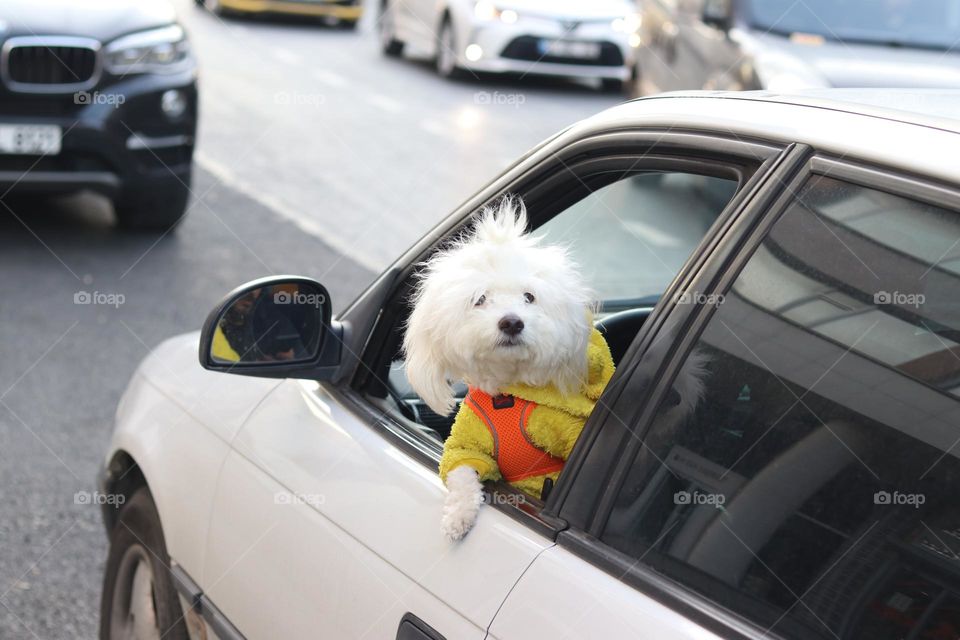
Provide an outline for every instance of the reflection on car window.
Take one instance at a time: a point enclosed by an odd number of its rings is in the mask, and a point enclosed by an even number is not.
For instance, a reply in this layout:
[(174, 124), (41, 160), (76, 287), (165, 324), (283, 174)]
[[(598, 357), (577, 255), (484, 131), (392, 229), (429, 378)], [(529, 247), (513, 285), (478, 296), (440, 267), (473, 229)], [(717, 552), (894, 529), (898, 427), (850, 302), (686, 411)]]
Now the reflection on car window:
[(708, 360), (703, 401), (687, 416), (665, 402), (646, 436), (605, 527), (604, 541), (788, 638), (960, 638), (960, 401), (956, 398), (960, 376), (960, 277), (958, 271), (960, 216), (953, 212), (827, 178), (814, 178), (780, 219), (722, 301), (693, 351)]
[(559, 214), (538, 230), (548, 241), (566, 244), (601, 300), (657, 300), (732, 197), (737, 187), (736, 181), (683, 173), (647, 173), (633, 176), (603, 187)]

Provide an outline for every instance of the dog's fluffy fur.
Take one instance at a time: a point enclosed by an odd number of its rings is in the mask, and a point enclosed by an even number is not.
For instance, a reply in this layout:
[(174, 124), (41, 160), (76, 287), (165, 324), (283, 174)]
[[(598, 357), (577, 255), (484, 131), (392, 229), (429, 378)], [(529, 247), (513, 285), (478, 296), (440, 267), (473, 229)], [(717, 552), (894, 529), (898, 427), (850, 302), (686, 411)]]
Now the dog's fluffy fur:
[[(404, 339), (407, 378), (423, 400), (436, 412), (446, 416), (456, 407), (450, 381), (460, 379), (494, 396), (508, 385), (523, 384), (539, 387), (554, 385), (563, 393), (579, 390), (587, 375), (586, 349), (592, 327), (592, 296), (563, 247), (541, 244), (540, 238), (526, 234), (527, 216), (521, 200), (505, 198), (495, 207), (486, 208), (472, 229), (451, 245), (435, 254), (422, 269)], [(446, 478), (448, 491), (441, 522), (443, 532), (453, 540), (461, 539), (473, 526), (482, 500), (482, 486), (475, 471), (467, 465), (453, 469)], [(497, 326), (504, 317), (515, 317), (524, 323), (519, 335), (509, 336)]]
[[(521, 200), (504, 198), (498, 206), (486, 209), (472, 230), (430, 259), (423, 268), (404, 339), (407, 377), (421, 398), (438, 414), (448, 415), (456, 405), (449, 381), (461, 379), (492, 395), (511, 383), (544, 386), (553, 382), (563, 393), (577, 389), (586, 375), (586, 347), (590, 333), (592, 296), (563, 247), (541, 244), (539, 238), (526, 234), (527, 217)], [(521, 319), (525, 328), (513, 342), (497, 327), (500, 319), (511, 314)]]
[[(587, 348), (595, 309), (592, 292), (583, 283), (576, 267), (562, 247), (542, 244), (540, 238), (526, 234), (527, 216), (521, 200), (506, 198), (496, 206), (485, 209), (472, 229), (428, 260), (421, 272), (405, 334), (406, 373), (414, 390), (435, 412), (446, 416), (456, 407), (450, 380), (462, 380), (493, 396), (510, 385), (523, 384), (534, 387), (555, 386), (561, 393), (576, 392), (585, 383), (587, 372)], [(462, 465), (451, 470), (445, 479), (449, 492), (443, 509), (442, 530), (453, 540), (461, 539), (474, 525), (482, 500), (482, 486), (473, 467)], [(673, 387), (680, 394), (679, 417), (692, 414), (703, 395), (708, 358), (695, 352), (688, 360)], [(524, 329), (515, 336), (506, 335), (497, 324), (508, 315), (521, 319)]]

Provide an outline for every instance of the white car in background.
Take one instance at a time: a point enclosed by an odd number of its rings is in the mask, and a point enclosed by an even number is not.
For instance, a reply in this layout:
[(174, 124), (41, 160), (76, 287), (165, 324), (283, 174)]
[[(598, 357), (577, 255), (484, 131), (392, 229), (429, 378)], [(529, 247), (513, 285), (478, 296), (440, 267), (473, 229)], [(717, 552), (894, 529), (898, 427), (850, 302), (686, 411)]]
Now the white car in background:
[(382, 0), (378, 21), (383, 53), (398, 57), (408, 47), (434, 59), (438, 73), (445, 77), (453, 77), (470, 72), (510, 73), (520, 75), (543, 75), (599, 79), (606, 90), (620, 89), (631, 76), (639, 39), (640, 18), (634, 3), (627, 0), (433, 0)]
[[(674, 94), (628, 102), (573, 126), (530, 152), (436, 226), (335, 317), (325, 287), (308, 277), (272, 276), (239, 287), (214, 308), (201, 332), (174, 337), (156, 348), (139, 366), (121, 400), (99, 485), (110, 546), (104, 577), (101, 639), (576, 640), (807, 640), (954, 639), (960, 637), (960, 429), (960, 177), (960, 93), (882, 91), (790, 96), (761, 93)], [(604, 305), (598, 320), (617, 367), (554, 488), (537, 500), (501, 483), (490, 483), (474, 530), (455, 544), (440, 532), (445, 489), (436, 471), (453, 418), (433, 414), (408, 385), (400, 347), (418, 264), (458, 236), (483, 206), (509, 193), (523, 197), (535, 233), (566, 244)], [(690, 358), (705, 359), (703, 396), (694, 413), (678, 412), (673, 380)]]

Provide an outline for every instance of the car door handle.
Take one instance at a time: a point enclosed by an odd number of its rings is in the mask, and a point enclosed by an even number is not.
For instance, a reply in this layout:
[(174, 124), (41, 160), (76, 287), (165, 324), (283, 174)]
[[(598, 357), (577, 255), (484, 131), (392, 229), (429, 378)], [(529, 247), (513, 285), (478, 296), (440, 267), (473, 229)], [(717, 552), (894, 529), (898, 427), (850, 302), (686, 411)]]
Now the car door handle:
[(396, 640), (445, 640), (444, 636), (442, 635), (414, 614), (408, 612), (402, 618), (399, 624)]

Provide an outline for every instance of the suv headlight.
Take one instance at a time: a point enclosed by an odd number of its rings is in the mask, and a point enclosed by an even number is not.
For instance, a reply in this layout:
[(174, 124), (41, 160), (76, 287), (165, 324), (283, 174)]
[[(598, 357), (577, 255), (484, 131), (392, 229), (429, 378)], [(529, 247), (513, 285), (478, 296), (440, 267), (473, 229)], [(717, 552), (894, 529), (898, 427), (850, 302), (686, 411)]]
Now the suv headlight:
[(138, 73), (171, 73), (181, 70), (190, 57), (190, 47), (184, 30), (178, 25), (171, 26), (135, 33), (118, 38), (105, 47), (105, 67), (111, 73), (119, 75)]

